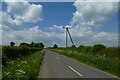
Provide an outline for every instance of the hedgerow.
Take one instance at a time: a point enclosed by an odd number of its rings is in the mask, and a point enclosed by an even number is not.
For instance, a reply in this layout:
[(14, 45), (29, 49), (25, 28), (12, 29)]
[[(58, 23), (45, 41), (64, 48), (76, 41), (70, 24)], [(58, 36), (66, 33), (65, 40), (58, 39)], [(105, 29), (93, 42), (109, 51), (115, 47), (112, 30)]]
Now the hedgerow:
[(30, 54), (34, 52), (42, 50), (41, 48), (31, 48), (27, 47), (23, 46), (25, 47), (13, 46), (3, 46), (2, 49), (2, 65), (6, 65), (6, 62), (14, 59), (18, 57), (25, 56)]

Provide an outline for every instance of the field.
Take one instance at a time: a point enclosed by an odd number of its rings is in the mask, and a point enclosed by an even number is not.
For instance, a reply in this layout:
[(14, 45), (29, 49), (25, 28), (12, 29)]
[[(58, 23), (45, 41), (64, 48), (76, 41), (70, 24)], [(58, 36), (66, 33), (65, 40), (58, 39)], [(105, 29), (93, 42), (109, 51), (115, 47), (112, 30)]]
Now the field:
[(103, 48), (105, 49), (95, 51), (93, 48), (94, 47), (88, 46), (83, 46), (85, 47), (80, 48), (82, 47), (71, 49), (73, 48), (59, 48), (49, 49), (56, 52), (57, 52), (61, 54), (75, 59), (81, 62), (91, 66), (99, 69), (110, 73), (119, 77), (120, 77), (120, 73), (119, 71), (120, 65), (119, 65), (120, 63), (118, 51), (118, 48)]

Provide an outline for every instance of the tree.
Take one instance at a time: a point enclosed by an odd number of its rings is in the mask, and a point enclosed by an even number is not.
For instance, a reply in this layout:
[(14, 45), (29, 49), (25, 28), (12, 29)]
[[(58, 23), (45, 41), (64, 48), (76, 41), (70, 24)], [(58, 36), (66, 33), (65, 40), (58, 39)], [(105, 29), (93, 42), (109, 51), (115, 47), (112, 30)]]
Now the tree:
[(21, 43), (20, 46), (25, 46), (29, 47), (29, 44), (27, 43)]
[(80, 45), (79, 48), (79, 49), (84, 48), (84, 45)]
[(44, 48), (44, 44), (42, 43), (38, 43), (40, 48)]
[(16, 44), (14, 42), (10, 42), (10, 46), (14, 46)]
[(76, 48), (76, 46), (74, 45), (72, 45), (71, 48)]
[(53, 48), (58, 48), (57, 44), (54, 44)]
[(73, 44), (70, 48), (70, 49), (75, 50), (76, 48), (75, 44), (74, 46)]
[(98, 53), (102, 50), (106, 48), (106, 46), (102, 44), (97, 44), (93, 46), (93, 52), (94, 54)]
[(34, 42), (31, 42), (30, 47), (34, 47)]

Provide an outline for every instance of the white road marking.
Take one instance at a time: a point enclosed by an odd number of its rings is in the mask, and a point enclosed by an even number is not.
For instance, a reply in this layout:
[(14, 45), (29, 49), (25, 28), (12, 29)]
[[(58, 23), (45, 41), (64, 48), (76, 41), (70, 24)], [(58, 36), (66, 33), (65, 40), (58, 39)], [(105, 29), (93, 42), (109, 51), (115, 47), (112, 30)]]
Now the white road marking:
[(57, 59), (60, 59), (58, 56)]
[(67, 66), (77, 74), (82, 77), (84, 75), (81, 74), (73, 68), (71, 66)]

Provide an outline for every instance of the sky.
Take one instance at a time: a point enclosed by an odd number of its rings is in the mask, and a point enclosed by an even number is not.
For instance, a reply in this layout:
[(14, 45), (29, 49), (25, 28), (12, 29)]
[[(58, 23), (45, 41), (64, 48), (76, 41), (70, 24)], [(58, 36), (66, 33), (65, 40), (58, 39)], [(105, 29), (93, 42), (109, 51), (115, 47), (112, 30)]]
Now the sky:
[[(11, 2), (7, 1), (1, 3), (2, 10), (0, 10), (1, 19), (0, 26), (0, 31), (2, 34), (0, 37), (0, 39), (2, 39), (0, 44), (5, 45), (9, 45), (10, 42), (15, 42), (17, 46), (18, 45), (23, 42), (29, 43), (34, 42), (42, 42), (44, 43), (46, 47), (52, 46), (57, 43), (59, 47), (60, 46), (64, 47), (65, 45), (65, 29), (62, 27), (69, 27), (69, 30), (72, 36), (74, 42), (76, 46), (83, 45), (88, 45), (103, 44), (107, 46), (113, 47), (118, 46), (118, 2), (113, 2), (110, 0), (112, 2), (107, 2), (108, 0), (105, 2), (94, 2), (95, 0), (92, 2), (81, 2), (78, 0), (74, 2), (30, 2), (22, 0), (22, 2), (16, 2), (16, 0), (12, 0), (15, 2)], [(69, 40), (69, 46), (71, 46), (71, 42)]]

